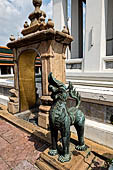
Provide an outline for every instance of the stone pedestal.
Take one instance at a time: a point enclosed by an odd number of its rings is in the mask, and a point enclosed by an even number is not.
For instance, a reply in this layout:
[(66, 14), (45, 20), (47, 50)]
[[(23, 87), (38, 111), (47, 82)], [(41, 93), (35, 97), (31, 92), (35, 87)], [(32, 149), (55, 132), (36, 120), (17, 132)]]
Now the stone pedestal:
[(51, 106), (52, 100), (50, 96), (42, 96), (41, 99), (42, 106), (41, 104), (39, 108), (38, 119), (38, 125), (43, 128), (46, 129), (50, 128), (49, 127), (49, 113)]
[(11, 94), (10, 98), (9, 96), (8, 109), (9, 113), (10, 113), (14, 114), (19, 112), (19, 102), (18, 97), (19, 99), (19, 94), (17, 90), (13, 89), (12, 89), (9, 91)]
[(58, 160), (58, 154), (57, 156), (53, 156), (53, 157), (49, 155), (48, 154), (49, 148), (47, 149), (42, 153), (41, 154), (40, 158), (36, 161), (36, 164), (40, 170), (85, 170), (89, 167), (92, 162), (92, 161), (95, 157), (95, 155), (94, 154), (90, 152), (90, 148), (89, 148), (85, 151), (84, 152), (80, 152), (76, 150), (75, 151), (75, 146), (72, 141), (70, 144), (70, 146), (71, 160), (68, 162), (64, 163), (60, 163)]

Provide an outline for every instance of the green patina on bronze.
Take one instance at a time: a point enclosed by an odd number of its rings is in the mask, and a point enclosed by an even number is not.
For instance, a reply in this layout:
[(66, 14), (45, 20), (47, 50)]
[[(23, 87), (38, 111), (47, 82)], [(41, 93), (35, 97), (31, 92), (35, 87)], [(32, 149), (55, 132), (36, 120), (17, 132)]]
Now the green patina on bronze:
[[(75, 148), (78, 150), (82, 151), (86, 150), (86, 146), (84, 142), (84, 129), (85, 117), (83, 113), (78, 109), (80, 105), (80, 97), (79, 93), (75, 90), (72, 84), (70, 82), (68, 88), (61, 82), (57, 80), (53, 77), (52, 73), (50, 73), (48, 77), (48, 80), (49, 84), (48, 88), (51, 93), (51, 96), (53, 100), (53, 103), (50, 110), (50, 114), (49, 117), (51, 134), (52, 146), (48, 153), (49, 155), (54, 156), (58, 154), (58, 147), (57, 145), (58, 129), (61, 133), (62, 142), (63, 150), (62, 155), (59, 155), (58, 160), (63, 163), (63, 162), (67, 162), (70, 161), (71, 158), (69, 150), (70, 140), (70, 126), (73, 125), (74, 125), (77, 131), (78, 137), (78, 144)], [(66, 104), (68, 97), (70, 97), (76, 100), (75, 105), (74, 107), (68, 108), (67, 108)]]

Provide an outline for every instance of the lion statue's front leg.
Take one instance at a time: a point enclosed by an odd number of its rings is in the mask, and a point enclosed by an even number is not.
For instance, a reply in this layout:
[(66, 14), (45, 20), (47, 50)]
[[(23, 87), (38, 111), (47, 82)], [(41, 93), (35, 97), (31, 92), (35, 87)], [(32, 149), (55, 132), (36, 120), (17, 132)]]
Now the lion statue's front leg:
[(70, 161), (71, 157), (69, 150), (70, 140), (70, 120), (68, 114), (67, 115), (65, 118), (65, 120), (62, 125), (64, 127), (60, 130), (61, 134), (62, 142), (63, 149), (62, 156), (61, 154), (58, 158), (59, 161), (63, 163), (66, 162)]
[(50, 128), (51, 132), (51, 136), (52, 146), (48, 153), (49, 155), (54, 156), (58, 154), (57, 145), (58, 131), (59, 130), (56, 130), (52, 127)]
[[(62, 153), (63, 154), (59, 155), (58, 160), (63, 163), (66, 162), (68, 162), (71, 158), (70, 152), (69, 152), (70, 136), (70, 118), (67, 116), (69, 115), (67, 115), (64, 120), (64, 121), (59, 122), (59, 126), (57, 122), (57, 126), (54, 124), (53, 126), (51, 121), (50, 119), (50, 121), (51, 123), (50, 123), (52, 126), (50, 126), (51, 134), (52, 143), (52, 147), (49, 151), (48, 154), (52, 156), (54, 156), (58, 154), (57, 138), (58, 136), (58, 130), (60, 130), (61, 134), (62, 144), (63, 148)], [(62, 119), (62, 116), (61, 117)], [(61, 127), (63, 128), (60, 128)]]

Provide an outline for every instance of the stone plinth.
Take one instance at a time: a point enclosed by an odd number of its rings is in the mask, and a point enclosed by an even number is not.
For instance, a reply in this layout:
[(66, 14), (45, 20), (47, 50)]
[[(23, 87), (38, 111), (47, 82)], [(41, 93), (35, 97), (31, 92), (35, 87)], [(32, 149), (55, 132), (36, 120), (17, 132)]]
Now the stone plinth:
[(58, 170), (86, 170), (92, 162), (92, 161), (95, 157), (95, 155), (94, 154), (90, 152), (90, 148), (86, 149), (88, 150), (84, 152), (80, 152), (76, 150), (75, 151), (75, 146), (72, 141), (70, 144), (71, 160), (68, 162), (64, 163), (60, 163), (58, 160), (58, 154), (57, 156), (53, 156), (53, 157), (49, 155), (48, 154), (49, 148), (47, 149), (42, 153), (41, 154), (40, 158), (36, 161), (36, 164), (40, 170), (55, 170), (53, 169)]
[(50, 128), (49, 127), (49, 113), (51, 106), (53, 100), (52, 100), (50, 96), (43, 96), (39, 99), (41, 99), (41, 103), (42, 103), (39, 108), (40, 113), (39, 111), (38, 116), (38, 125), (43, 128), (46, 129)]
[(9, 97), (8, 108), (9, 113), (15, 114), (15, 113), (19, 112), (19, 102), (18, 98), (19, 100), (19, 95), (17, 90), (13, 89), (12, 89), (8, 92), (10, 92), (11, 96)]

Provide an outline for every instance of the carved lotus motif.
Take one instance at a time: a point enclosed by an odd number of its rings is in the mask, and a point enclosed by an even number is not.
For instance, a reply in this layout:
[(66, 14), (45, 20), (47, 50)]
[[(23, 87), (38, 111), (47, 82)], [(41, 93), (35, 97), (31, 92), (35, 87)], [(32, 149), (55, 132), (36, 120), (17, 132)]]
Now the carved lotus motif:
[(42, 0), (33, 0), (33, 4), (35, 7), (38, 6), (40, 7), (42, 4)]

